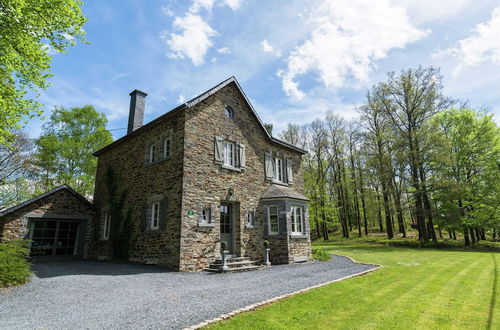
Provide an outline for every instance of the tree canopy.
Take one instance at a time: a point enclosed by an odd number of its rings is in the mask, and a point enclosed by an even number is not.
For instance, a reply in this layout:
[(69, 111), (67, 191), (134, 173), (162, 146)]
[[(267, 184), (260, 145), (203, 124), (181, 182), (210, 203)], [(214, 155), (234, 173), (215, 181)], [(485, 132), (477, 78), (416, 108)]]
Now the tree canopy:
[(38, 147), (36, 155), (36, 163), (41, 171), (40, 175), (47, 189), (59, 184), (69, 184), (77, 191), (89, 197), (93, 192), (97, 159), (91, 154), (113, 141), (111, 133), (106, 128), (107, 120), (104, 114), (96, 111), (93, 106), (87, 105), (86, 106), (67, 109), (59, 107), (54, 109), (49, 121), (43, 127), (42, 134), (36, 143)]
[(50, 52), (53, 51), (62, 53), (78, 39), (84, 40), (84, 33), (83, 26), (86, 20), (81, 10), (82, 2), (78, 0), (0, 0), (0, 128), (0, 144), (9, 144), (14, 136), (13, 129), (20, 127), (23, 117), (28, 119), (40, 113), (40, 105), (35, 99), (40, 90), (48, 88), (48, 79), (51, 75), (50, 71), (51, 59)]

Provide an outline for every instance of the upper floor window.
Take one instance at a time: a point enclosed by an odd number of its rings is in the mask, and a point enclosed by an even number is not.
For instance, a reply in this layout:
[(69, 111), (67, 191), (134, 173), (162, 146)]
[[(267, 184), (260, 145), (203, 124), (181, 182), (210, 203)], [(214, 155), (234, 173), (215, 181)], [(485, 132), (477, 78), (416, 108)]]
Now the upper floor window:
[(303, 208), (299, 206), (292, 206), (291, 209), (291, 224), (292, 234), (303, 234)]
[(150, 228), (153, 230), (159, 229), (159, 218), (160, 206), (160, 202), (155, 202), (151, 204), (151, 211)]
[(224, 113), (227, 118), (233, 118), (234, 116), (234, 111), (232, 107), (228, 106), (226, 106), (224, 110)]
[(149, 146), (149, 154), (148, 159), (149, 163), (151, 163), (155, 162), (156, 146), (152, 144), (152, 145)]
[(236, 162), (235, 144), (232, 142), (224, 141), (223, 144), (224, 159), (224, 163), (222, 164), (229, 166), (235, 166)]
[(214, 146), (215, 163), (220, 164), (225, 168), (238, 171), (245, 168), (246, 164), (245, 149), (244, 145), (236, 142), (231, 139), (225, 139), (222, 137), (215, 137), (215, 148)]
[(163, 157), (165, 158), (169, 158), (171, 154), (171, 139), (169, 138), (165, 138), (163, 141)]
[(275, 153), (269, 152), (265, 152), (265, 173), (266, 179), (270, 180), (274, 182), (279, 183), (289, 184), (293, 183), (293, 176), (292, 161), (288, 158), (282, 154)]
[(269, 206), (268, 209), (268, 231), (270, 235), (275, 235), (279, 233), (279, 224), (278, 211), (278, 207), (276, 206)]

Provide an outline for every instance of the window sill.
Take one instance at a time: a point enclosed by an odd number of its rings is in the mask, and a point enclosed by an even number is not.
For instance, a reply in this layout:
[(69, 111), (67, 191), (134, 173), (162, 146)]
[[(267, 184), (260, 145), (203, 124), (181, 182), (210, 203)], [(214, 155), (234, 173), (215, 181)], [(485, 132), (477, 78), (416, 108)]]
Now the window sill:
[(215, 223), (198, 223), (198, 227), (207, 228), (211, 228), (215, 227)]
[(151, 228), (144, 230), (143, 233), (146, 234), (158, 234), (162, 232), (162, 230), (160, 229), (149, 229)]
[(275, 179), (271, 180), (273, 184), (276, 184), (284, 186), (288, 186), (290, 184), (281, 181), (275, 180), (273, 180)]
[(166, 161), (171, 159), (172, 156), (167, 156), (169, 157), (162, 158), (156, 161), (149, 163), (151, 162), (145, 162), (144, 167), (154, 166), (155, 165)]
[(241, 168), (237, 168), (232, 166), (226, 165), (222, 165), (221, 167), (225, 169), (232, 170), (232, 171), (241, 172), (242, 170)]
[(97, 241), (100, 243), (109, 243), (110, 241), (109, 237), (108, 239), (102, 239), (102, 238)]
[(245, 228), (250, 229), (255, 229), (256, 227), (256, 225), (246, 224), (245, 223)]
[(309, 236), (304, 234), (292, 234), (291, 233), (290, 238), (297, 239), (305, 239), (309, 238)]

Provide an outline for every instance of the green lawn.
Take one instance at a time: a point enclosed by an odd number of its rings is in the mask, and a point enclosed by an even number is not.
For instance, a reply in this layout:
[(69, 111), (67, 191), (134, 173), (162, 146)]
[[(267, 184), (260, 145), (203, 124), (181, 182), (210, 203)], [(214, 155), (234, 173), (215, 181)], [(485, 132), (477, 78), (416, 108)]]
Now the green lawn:
[(500, 253), (463, 250), (444, 250), (425, 248), (408, 248), (377, 245), (360, 241), (316, 243), (314, 247), (327, 249), (331, 253), (349, 256), (360, 262), (380, 264), (382, 268), (363, 276), (331, 284), (258, 309), (252, 312), (237, 315), (231, 319), (215, 324), (212, 328), (251, 329), (287, 329), (291, 328), (300, 329), (500, 329)]

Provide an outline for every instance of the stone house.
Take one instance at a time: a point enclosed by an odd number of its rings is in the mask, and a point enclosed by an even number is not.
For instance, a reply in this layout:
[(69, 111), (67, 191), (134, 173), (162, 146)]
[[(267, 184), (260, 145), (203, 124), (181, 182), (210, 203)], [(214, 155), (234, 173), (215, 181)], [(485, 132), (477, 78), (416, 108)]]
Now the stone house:
[(31, 243), (30, 256), (35, 257), (82, 257), (87, 255), (92, 231), (91, 223), (96, 214), (95, 206), (85, 198), (66, 185), (62, 185), (17, 205), (0, 212), (0, 241), (5, 241), (17, 239), (29, 239)]
[(235, 78), (231, 77), (202, 94), (148, 123), (143, 126), (146, 93), (136, 90), (131, 93), (130, 113), (127, 134), (94, 154), (98, 159), (94, 198), (94, 204), (99, 213), (92, 221), (88, 254), (89, 258), (108, 259), (111, 253), (110, 231), (112, 227), (109, 209), (109, 193), (106, 185), (108, 169), (112, 168), (120, 177), (121, 185), (126, 192), (126, 206), (134, 223), (129, 254), (130, 261), (163, 265), (178, 271), (195, 271), (203, 269), (220, 257), (220, 243), (224, 240), (231, 255), (263, 260), (263, 240), (271, 242), (271, 263), (291, 263), (307, 261), (311, 258), (310, 233), (307, 200), (304, 196), (302, 158), (306, 151), (272, 137), (267, 131)]

